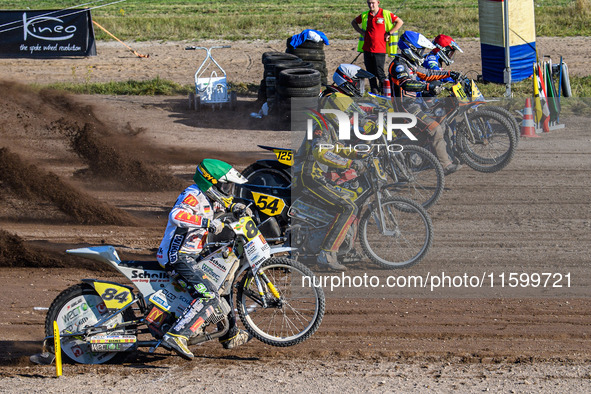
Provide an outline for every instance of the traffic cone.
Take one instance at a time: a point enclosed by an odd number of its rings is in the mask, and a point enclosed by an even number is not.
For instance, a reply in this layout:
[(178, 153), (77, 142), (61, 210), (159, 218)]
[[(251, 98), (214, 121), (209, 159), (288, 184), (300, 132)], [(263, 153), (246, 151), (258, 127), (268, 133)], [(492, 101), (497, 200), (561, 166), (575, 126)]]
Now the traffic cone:
[(531, 99), (526, 97), (525, 107), (523, 113), (523, 119), (521, 127), (521, 137), (540, 137), (536, 134), (531, 103)]
[(385, 97), (391, 98), (391, 87), (390, 83), (389, 78), (386, 78), (383, 82), (383, 93)]

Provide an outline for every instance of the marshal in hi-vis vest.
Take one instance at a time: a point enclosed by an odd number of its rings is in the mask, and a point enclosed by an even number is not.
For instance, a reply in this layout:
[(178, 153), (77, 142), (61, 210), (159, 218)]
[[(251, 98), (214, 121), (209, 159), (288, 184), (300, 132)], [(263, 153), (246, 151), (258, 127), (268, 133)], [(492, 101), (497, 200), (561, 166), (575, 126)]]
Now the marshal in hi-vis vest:
[[(397, 52), (399, 34), (397, 30), (393, 35), (389, 37), (386, 48), (387, 55), (393, 57)], [(391, 16), (391, 12), (383, 9), (383, 14), (385, 21), (385, 26), (386, 32), (390, 31), (394, 27)], [(367, 29), (367, 25), (368, 17), (370, 11), (362, 12), (362, 29), (365, 30)], [(360, 34), (357, 51), (359, 52), (363, 52), (364, 36)]]

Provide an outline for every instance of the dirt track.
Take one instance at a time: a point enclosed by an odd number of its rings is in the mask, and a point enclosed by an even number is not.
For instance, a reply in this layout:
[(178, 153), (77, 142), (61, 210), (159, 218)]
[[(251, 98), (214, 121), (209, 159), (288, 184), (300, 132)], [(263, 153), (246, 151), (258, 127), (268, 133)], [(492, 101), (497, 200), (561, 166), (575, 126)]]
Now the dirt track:
[[(588, 307), (591, 215), (589, 210), (591, 150), (586, 118), (562, 118), (568, 129), (521, 141), (515, 160), (499, 174), (481, 174), (466, 168), (446, 179), (447, 189), (441, 201), (430, 211), (435, 227), (435, 243), (426, 260), (413, 271), (380, 271), (371, 266), (353, 266), (347, 275), (403, 275), (433, 273), (480, 275), (487, 273), (533, 272), (571, 273), (572, 287), (519, 290), (483, 288), (428, 292), (414, 289), (379, 290), (353, 289), (328, 295), (327, 315), (316, 336), (294, 348), (276, 349), (255, 342), (229, 353), (211, 342), (195, 349), (197, 360), (190, 364), (162, 351), (153, 356), (142, 354), (122, 366), (66, 366), (62, 380), (49, 379), (54, 367), (32, 366), (27, 357), (38, 350), (43, 334), (44, 312), (32, 308), (47, 307), (59, 292), (84, 277), (111, 276), (93, 264), (64, 258), (62, 251), (75, 245), (113, 244), (126, 256), (152, 256), (165, 224), (166, 212), (184, 183), (189, 182), (196, 162), (205, 156), (222, 158), (243, 167), (262, 155), (255, 144), (286, 145), (286, 132), (266, 131), (246, 116), (255, 109), (251, 100), (241, 98), (237, 112), (188, 112), (185, 97), (66, 97), (45, 92), (40, 95), (22, 87), (4, 83), (0, 107), (0, 149), (3, 171), (0, 181), (0, 229), (20, 237), (27, 259), (15, 259), (27, 267), (34, 263), (46, 267), (65, 266), (78, 268), (0, 268), (0, 328), (0, 378), (5, 391), (45, 390), (70, 391), (85, 386), (88, 392), (105, 392), (113, 389), (139, 392), (163, 383), (223, 391), (255, 391), (277, 389), (335, 391), (357, 391), (362, 387), (375, 391), (450, 391), (588, 391), (591, 386), (590, 312)], [(58, 80), (68, 61), (36, 61), (17, 78), (28, 82)], [(145, 63), (156, 58), (134, 59), (123, 49), (116, 49), (113, 57), (99, 56), (96, 64)], [(138, 71), (126, 67), (122, 72), (97, 66), (91, 78), (126, 79)], [(105, 225), (94, 212), (80, 209), (101, 203), (102, 211), (122, 214), (119, 225)], [(45, 179), (50, 170), (61, 187), (40, 189), (27, 179)], [(57, 203), (71, 187), (77, 203), (65, 208)], [(5, 252), (18, 249), (0, 235), (0, 257), (9, 262)], [(165, 65), (159, 75), (166, 79), (187, 74)], [(98, 164), (104, 156), (123, 171), (117, 174)], [(253, 67), (247, 73), (256, 83), (262, 74)], [(204, 364), (212, 379), (205, 379), (200, 369)], [(157, 53), (158, 48), (146, 47), (146, 52)], [(11, 70), (3, 58), (0, 67)], [(73, 61), (93, 63), (92, 58)]]

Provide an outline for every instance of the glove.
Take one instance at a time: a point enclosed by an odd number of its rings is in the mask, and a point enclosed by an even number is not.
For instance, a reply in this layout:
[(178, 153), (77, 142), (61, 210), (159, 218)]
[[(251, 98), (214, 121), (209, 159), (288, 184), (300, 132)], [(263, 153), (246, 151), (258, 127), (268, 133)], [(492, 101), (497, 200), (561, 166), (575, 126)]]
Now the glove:
[(441, 84), (431, 83), (429, 83), (429, 94), (430, 92), (433, 96), (437, 96), (442, 90), (442, 88)]
[(232, 207), (232, 213), (237, 216), (242, 216), (240, 215), (248, 216), (252, 216), (252, 210), (242, 203), (234, 203)]
[(220, 233), (221, 233), (224, 228), (224, 223), (218, 219), (212, 219), (214, 220), (209, 220), (208, 226), (207, 226), (209, 231), (216, 235)]
[(366, 169), (366, 166), (364, 161), (362, 160), (353, 160), (352, 165), (351, 163), (351, 168), (353, 168), (356, 172), (361, 173)]
[(450, 76), (454, 81), (458, 81), (462, 77), (461, 73), (454, 71), (450, 71)]

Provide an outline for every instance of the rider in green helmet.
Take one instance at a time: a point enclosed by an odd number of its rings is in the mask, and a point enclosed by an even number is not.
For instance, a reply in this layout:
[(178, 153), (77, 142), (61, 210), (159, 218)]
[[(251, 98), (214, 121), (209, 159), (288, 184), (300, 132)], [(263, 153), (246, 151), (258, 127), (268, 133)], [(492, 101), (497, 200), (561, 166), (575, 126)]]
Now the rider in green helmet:
[[(225, 194), (220, 188), (221, 184), (232, 183), (242, 184), (248, 181), (229, 164), (215, 159), (204, 159), (197, 167), (193, 179), (195, 183), (185, 189), (178, 197), (170, 213), (167, 226), (157, 254), (158, 261), (179, 284), (185, 287), (193, 299), (191, 303), (163, 337), (164, 345), (174, 350), (186, 359), (192, 359), (193, 355), (187, 345), (188, 339), (199, 333), (199, 327), (219, 303), (219, 296), (205, 272), (195, 267), (195, 263), (201, 258), (200, 254), (206, 241), (208, 233), (220, 234), (225, 225), (213, 216), (216, 210), (222, 210), (250, 215), (250, 209), (241, 203), (234, 203), (232, 197)], [(227, 335), (219, 339), (227, 350), (246, 343), (251, 337), (248, 333), (237, 328), (234, 313), (230, 317), (230, 328)]]

